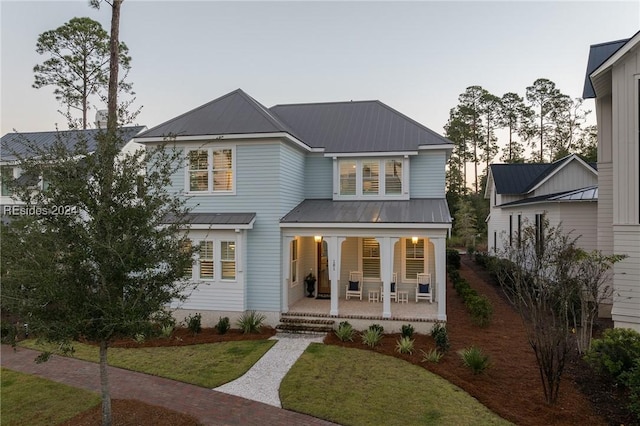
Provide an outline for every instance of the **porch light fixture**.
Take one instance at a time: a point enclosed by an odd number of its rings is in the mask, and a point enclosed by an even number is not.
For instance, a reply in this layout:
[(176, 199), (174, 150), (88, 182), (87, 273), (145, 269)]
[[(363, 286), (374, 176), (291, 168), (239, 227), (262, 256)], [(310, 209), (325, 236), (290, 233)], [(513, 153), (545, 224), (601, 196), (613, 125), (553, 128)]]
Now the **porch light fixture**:
[(418, 237), (412, 237), (411, 241), (415, 246), (418, 242)]
[(318, 243), (322, 241), (322, 236), (314, 236), (314, 240), (317, 244)]

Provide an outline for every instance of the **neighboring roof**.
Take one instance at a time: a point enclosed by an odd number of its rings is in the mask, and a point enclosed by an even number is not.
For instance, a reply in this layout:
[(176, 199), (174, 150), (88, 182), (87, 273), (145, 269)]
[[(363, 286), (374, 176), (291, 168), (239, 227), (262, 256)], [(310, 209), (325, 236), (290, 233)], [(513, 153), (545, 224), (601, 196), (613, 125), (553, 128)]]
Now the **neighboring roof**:
[[(256, 217), (256, 213), (188, 213), (185, 217), (184, 223), (188, 224), (193, 228), (199, 225), (205, 225), (206, 227), (219, 228), (243, 228), (252, 227)], [(165, 223), (175, 223), (177, 219), (173, 216), (167, 216), (164, 220)]]
[[(18, 159), (18, 156), (26, 156), (32, 153), (26, 144), (34, 144), (41, 148), (46, 149), (53, 146), (58, 140), (64, 143), (67, 148), (71, 148), (81, 141), (86, 141), (88, 153), (94, 152), (97, 148), (97, 137), (99, 133), (105, 131), (98, 129), (88, 129), (84, 130), (49, 131), (45, 132), (9, 133), (2, 137), (0, 143), (1, 161), (14, 161)], [(127, 143), (141, 131), (146, 127), (144, 126), (131, 126), (119, 128), (123, 145)]]
[(498, 194), (525, 194), (529, 192), (550, 176), (572, 160), (576, 159), (597, 172), (597, 167), (595, 163), (586, 163), (574, 154), (560, 159), (552, 163), (539, 163), (525, 164), (521, 163), (509, 164), (491, 164), (490, 167), (493, 180)]
[(161, 138), (169, 136), (211, 136), (286, 133), (309, 147), (323, 149), (328, 153), (375, 152), (400, 152), (415, 151), (424, 146), (452, 146), (452, 142), (406, 116), (379, 101), (366, 101), (277, 105), (268, 109), (238, 88), (232, 92), (148, 130), (137, 137), (138, 142), (145, 142), (145, 138)]
[(416, 199), (396, 201), (335, 201), (328, 199), (309, 199), (302, 202), (281, 219), (280, 223), (287, 224), (320, 223), (334, 224), (339, 223), (364, 224), (450, 224), (452, 220), (447, 204), (446, 199)]
[(241, 90), (238, 89), (152, 128), (141, 134), (138, 138), (154, 138), (172, 136), (192, 136), (215, 135), (247, 134), (258, 133), (277, 133), (286, 132), (295, 137), (295, 133), (276, 116), (265, 107)]
[(452, 142), (378, 100), (370, 101), (342, 102), (277, 105), (269, 109), (298, 133), (302, 139), (312, 147), (324, 148), (327, 153), (416, 151), (420, 146), (431, 145), (450, 145)]
[(598, 186), (591, 186), (585, 188), (557, 193), (538, 196), (503, 204), (498, 207), (508, 207), (547, 202), (567, 202), (590, 201), (598, 201)]
[(620, 40), (597, 44), (590, 46), (589, 56), (588, 61), (582, 97), (585, 99), (590, 98), (595, 98), (595, 92), (590, 77), (590, 75), (606, 61), (610, 57), (624, 45), (629, 39)]

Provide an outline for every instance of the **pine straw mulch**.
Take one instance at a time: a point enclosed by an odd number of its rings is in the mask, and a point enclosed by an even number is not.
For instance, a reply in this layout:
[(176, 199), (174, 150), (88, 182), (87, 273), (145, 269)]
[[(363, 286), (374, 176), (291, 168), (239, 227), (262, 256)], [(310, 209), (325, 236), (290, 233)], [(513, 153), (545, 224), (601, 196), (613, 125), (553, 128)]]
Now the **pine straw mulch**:
[[(500, 289), (492, 285), (487, 273), (470, 260), (464, 255), (461, 274), (479, 293), (488, 296), (493, 306), (493, 319), (489, 326), (481, 328), (472, 323), (464, 305), (448, 281), (447, 286), (447, 328), (452, 347), (438, 364), (422, 362), (422, 350), (427, 351), (436, 346), (431, 336), (415, 335), (415, 352), (410, 355), (398, 354), (395, 349), (399, 334), (386, 334), (376, 348), (370, 349), (357, 338), (352, 342), (340, 342), (333, 333), (326, 336), (324, 343), (369, 350), (400, 358), (428, 369), (463, 389), (500, 416), (519, 425), (629, 425), (638, 424), (624, 407), (626, 403), (625, 395), (611, 383), (593, 374), (576, 354), (570, 359), (561, 382), (559, 401), (551, 407), (545, 403), (535, 356), (527, 341), (521, 319), (505, 300)], [(197, 421), (192, 417), (134, 400), (113, 400), (114, 425), (130, 426), (137, 425), (197, 425)], [(233, 340), (262, 339), (275, 335), (275, 330), (266, 327), (260, 335), (246, 335), (237, 330), (230, 330), (226, 335), (219, 335), (215, 329), (205, 329), (195, 336), (186, 329), (176, 329), (172, 338), (148, 340), (141, 345), (130, 340), (113, 343), (113, 347), (165, 346), (210, 343)], [(475, 345), (491, 356), (491, 367), (480, 375), (475, 375), (461, 363), (456, 351)], [(99, 406), (70, 420), (64, 425), (100, 425), (101, 413)]]

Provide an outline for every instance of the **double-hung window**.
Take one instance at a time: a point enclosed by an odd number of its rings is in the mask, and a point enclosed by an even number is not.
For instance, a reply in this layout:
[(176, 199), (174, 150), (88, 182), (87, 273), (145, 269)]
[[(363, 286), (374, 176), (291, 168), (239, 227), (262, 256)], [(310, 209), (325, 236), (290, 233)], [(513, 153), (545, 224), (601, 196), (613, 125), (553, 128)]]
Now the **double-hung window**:
[[(191, 252), (192, 246), (192, 241), (189, 239), (185, 239), (182, 243), (182, 249), (183, 253), (190, 252)], [(187, 278), (191, 279), (193, 276), (193, 264), (189, 264), (184, 270), (184, 277)]]
[(337, 185), (336, 194), (339, 198), (358, 199), (383, 199), (387, 198), (402, 199), (408, 197), (407, 184), (405, 177), (407, 172), (404, 168), (405, 160), (388, 158), (384, 159), (377, 158), (349, 159), (338, 159), (337, 172)]
[(405, 280), (417, 280), (417, 273), (425, 273), (425, 240), (419, 237), (415, 243), (410, 237), (405, 240)]
[(214, 241), (202, 241), (200, 244), (199, 262), (200, 270), (200, 279), (206, 279), (210, 280), (214, 279)]
[(296, 284), (298, 280), (298, 241), (299, 240), (295, 239), (291, 241), (291, 272), (290, 270), (291, 284), (292, 286)]
[(187, 180), (188, 192), (195, 193), (231, 193), (234, 189), (234, 156), (235, 152), (233, 148), (198, 148), (187, 150), (187, 157), (188, 163)]
[(236, 247), (234, 241), (221, 241), (220, 244), (221, 250), (220, 248), (221, 278), (223, 280), (235, 280), (236, 276)]
[(362, 238), (362, 269), (364, 278), (373, 278), (380, 279), (380, 247), (378, 241), (374, 238)]

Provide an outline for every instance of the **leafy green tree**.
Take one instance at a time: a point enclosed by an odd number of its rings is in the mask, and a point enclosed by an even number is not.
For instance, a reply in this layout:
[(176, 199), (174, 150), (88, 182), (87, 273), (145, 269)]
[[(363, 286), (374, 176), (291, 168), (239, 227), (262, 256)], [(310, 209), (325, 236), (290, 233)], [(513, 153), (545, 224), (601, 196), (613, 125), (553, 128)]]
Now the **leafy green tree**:
[(597, 126), (593, 125), (588, 126), (580, 128), (580, 135), (576, 144), (576, 151), (585, 161), (594, 163), (598, 161), (597, 154)]
[(1, 301), (3, 310), (20, 315), (35, 334), (48, 341), (59, 342), (68, 348), (71, 340), (81, 337), (99, 344), (103, 425), (111, 425), (111, 405), (107, 368), (109, 343), (115, 339), (149, 333), (152, 319), (161, 323), (166, 317), (165, 309), (171, 301), (185, 299), (189, 287), (183, 276), (192, 261), (192, 252), (181, 235), (187, 211), (184, 199), (168, 192), (172, 175), (183, 166), (182, 152), (164, 146), (120, 155), (118, 148), (124, 144), (120, 124), (130, 118), (118, 104), (119, 23), (121, 0), (110, 2), (112, 16), (111, 25), (107, 128), (98, 131), (98, 151), (90, 153), (80, 131), (78, 140), (65, 140), (61, 133), (54, 146), (45, 148), (25, 139), (26, 154), (19, 157), (19, 165), (27, 176), (47, 176), (48, 186), (39, 191), (13, 182), (17, 195), (28, 207), (40, 208), (42, 215), (18, 217), (7, 227), (2, 228), (2, 274)]
[(497, 139), (495, 135), (495, 129), (502, 126), (500, 111), (501, 107), (501, 99), (493, 94), (486, 92), (480, 97), (480, 108), (484, 121), (485, 131), (486, 137), (482, 140), (481, 145), (482, 150), (481, 159), (485, 159), (485, 174), (487, 174), (489, 170), (489, 166), (495, 156), (498, 152)]
[(535, 119), (532, 123), (531, 127), (528, 131), (529, 140), (532, 148), (539, 144), (539, 154), (536, 161), (544, 162), (544, 153), (550, 149), (548, 145), (549, 134), (551, 131), (551, 125), (550, 121), (552, 113), (556, 110), (558, 102), (561, 92), (556, 87), (555, 83), (550, 80), (543, 78), (539, 78), (532, 85), (526, 88), (526, 99), (530, 102), (531, 108), (535, 110)]
[[(108, 85), (110, 55), (109, 36), (99, 23), (87, 17), (71, 18), (73, 19), (56, 29), (44, 32), (38, 38), (36, 45), (36, 51), (41, 55), (45, 55), (49, 58), (34, 67), (34, 88), (41, 88), (47, 86), (55, 86), (54, 93), (56, 97), (67, 109), (66, 118), (72, 118), (71, 109), (82, 111), (82, 128), (87, 129), (87, 113), (90, 107), (89, 100), (92, 96), (105, 97)], [(128, 55), (128, 48), (124, 43), (120, 43), (119, 50), (119, 65), (123, 69), (125, 78), (130, 68), (131, 59)], [(130, 92), (132, 86), (123, 79), (119, 83), (119, 90), (126, 92)]]
[(514, 133), (521, 137), (526, 136), (525, 128), (530, 127), (531, 119), (533, 115), (533, 111), (525, 105), (524, 99), (514, 92), (509, 92), (502, 95), (500, 112), (502, 125), (508, 129), (509, 139), (500, 159), (506, 163), (521, 163), (525, 161), (524, 153), (525, 149), (523, 145), (520, 141), (514, 139)]
[(466, 88), (465, 92), (460, 95), (458, 99), (459, 103), (457, 107), (457, 115), (460, 120), (468, 126), (469, 142), (471, 149), (470, 156), (474, 166), (474, 189), (477, 194), (479, 191), (479, 179), (478, 166), (481, 160), (479, 150), (482, 150), (482, 140), (484, 131), (484, 127), (482, 121), (482, 97), (489, 93), (480, 86), (471, 86)]
[(454, 143), (452, 153), (448, 163), (446, 185), (447, 197), (450, 206), (455, 206), (459, 198), (467, 193), (468, 189), (466, 184), (467, 168), (467, 163), (471, 158), (467, 145), (471, 134), (471, 127), (467, 124), (457, 108), (450, 110), (450, 117), (447, 123), (444, 127), (445, 131), (445, 136)]
[(471, 202), (467, 197), (458, 201), (457, 210), (454, 221), (454, 229), (455, 235), (461, 238), (466, 247), (472, 246), (475, 242), (477, 232), (476, 219), (476, 213)]
[(582, 127), (590, 111), (584, 110), (583, 105), (583, 100), (579, 98), (574, 99), (561, 93), (556, 100), (555, 107), (551, 114), (551, 132), (549, 142), (550, 155), (552, 162), (575, 152), (580, 149), (580, 139), (583, 132)]

